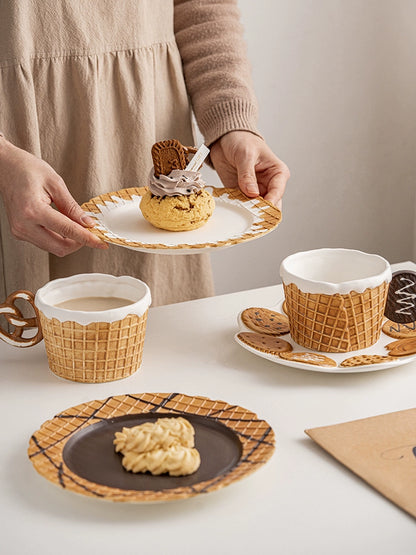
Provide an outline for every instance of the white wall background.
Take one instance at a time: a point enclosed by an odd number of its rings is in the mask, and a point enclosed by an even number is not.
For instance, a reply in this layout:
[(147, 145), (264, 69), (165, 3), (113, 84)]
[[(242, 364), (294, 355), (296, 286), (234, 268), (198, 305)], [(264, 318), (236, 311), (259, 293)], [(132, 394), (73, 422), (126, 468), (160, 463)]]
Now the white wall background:
[[(416, 0), (244, 0), (239, 1), (253, 75), (260, 108), (259, 128), (274, 152), (289, 165), (292, 174), (283, 203), (283, 220), (278, 229), (262, 239), (214, 253), (212, 257), (217, 294), (274, 284), (280, 281), (278, 271), (281, 260), (290, 253), (320, 247), (342, 247), (355, 248), (384, 255), (391, 263), (416, 258), (416, 15)], [(213, 185), (220, 184), (214, 172), (206, 171), (205, 178)]]

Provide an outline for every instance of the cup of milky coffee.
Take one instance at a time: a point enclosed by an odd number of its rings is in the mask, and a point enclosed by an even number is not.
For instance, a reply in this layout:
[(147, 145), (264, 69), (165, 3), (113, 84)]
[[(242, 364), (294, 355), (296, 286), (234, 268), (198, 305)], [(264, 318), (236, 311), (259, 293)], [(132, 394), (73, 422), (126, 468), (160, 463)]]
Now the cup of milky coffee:
[[(105, 274), (91, 273), (77, 275), (51, 281), (37, 291), (35, 296), (29, 291), (18, 291), (10, 295), (0, 307), (0, 311), (8, 321), (11, 332), (0, 330), (0, 337), (10, 344), (23, 347), (37, 344), (43, 337), (50, 369), (58, 376), (78, 382), (100, 383), (124, 378), (135, 372), (141, 365), (148, 309), (151, 303), (150, 289), (144, 282), (129, 276), (117, 277)], [(17, 299), (27, 300), (32, 306), (34, 311), (34, 318), (24, 318), (20, 309), (16, 304)], [(33, 328), (37, 332), (28, 336), (23, 330)]]
[(311, 350), (327, 352), (348, 352), (366, 348), (377, 342), (380, 337), (388, 289), (392, 276), (390, 264), (381, 256), (348, 249), (332, 249), (328, 248), (296, 253), (283, 260), (280, 269), (285, 295), (285, 308), (288, 316), (291, 336), (296, 343)]

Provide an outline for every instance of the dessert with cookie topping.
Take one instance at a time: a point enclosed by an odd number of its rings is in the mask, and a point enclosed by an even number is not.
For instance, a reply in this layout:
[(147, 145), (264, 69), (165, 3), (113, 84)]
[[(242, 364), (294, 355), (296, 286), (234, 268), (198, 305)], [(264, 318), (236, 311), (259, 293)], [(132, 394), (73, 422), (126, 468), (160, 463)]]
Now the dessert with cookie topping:
[(141, 200), (140, 209), (145, 219), (154, 226), (161, 229), (171, 231), (189, 231), (203, 226), (212, 215), (215, 207), (215, 201), (209, 192), (205, 190), (205, 184), (202, 179), (199, 171), (187, 169), (189, 154), (195, 154), (197, 149), (190, 147), (185, 147), (178, 141), (174, 139), (155, 143), (152, 148), (153, 168), (150, 175), (148, 188)]

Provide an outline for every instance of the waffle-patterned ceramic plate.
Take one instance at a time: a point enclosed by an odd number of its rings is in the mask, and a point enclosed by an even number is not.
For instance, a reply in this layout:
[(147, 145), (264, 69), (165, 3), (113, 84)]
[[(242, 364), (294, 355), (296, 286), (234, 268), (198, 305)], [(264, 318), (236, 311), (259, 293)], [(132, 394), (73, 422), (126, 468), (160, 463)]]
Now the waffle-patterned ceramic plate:
[[(242, 311), (238, 316), (239, 331), (234, 336), (235, 341), (243, 348), (256, 355), (281, 365), (306, 370), (318, 372), (343, 374), (348, 373), (356, 373), (376, 371), (387, 369), (403, 365), (416, 359), (416, 355), (403, 356), (388, 360), (370, 364), (361, 364), (356, 366), (346, 367), (340, 366), (341, 362), (348, 358), (362, 355), (369, 356), (377, 355), (382, 357), (388, 355), (385, 345), (396, 340), (382, 332), (379, 341), (370, 347), (360, 350), (343, 353), (319, 353), (303, 347), (299, 345), (294, 341), (289, 333), (285, 335), (281, 335), (280, 338), (290, 343), (293, 349), (292, 353), (301, 352), (305, 352), (315, 354), (324, 355), (335, 361), (336, 366), (324, 366), (284, 359), (278, 355), (268, 353), (252, 347), (239, 338), (239, 332), (249, 332), (253, 331), (244, 324), (241, 318)], [(280, 313), (285, 313), (284, 308), (284, 301), (282, 300), (276, 305), (268, 309)]]
[(206, 187), (206, 190), (214, 196), (216, 205), (213, 215), (204, 226), (196, 230), (177, 232), (166, 231), (156, 228), (144, 219), (139, 206), (146, 187), (125, 189), (95, 197), (81, 206), (89, 215), (97, 220), (97, 225), (90, 230), (105, 242), (116, 244), (129, 249), (147, 252), (171, 254), (190, 254), (204, 251), (208, 249), (219, 249), (228, 247), (258, 238), (275, 229), (281, 220), (281, 211), (269, 202), (260, 197), (252, 199), (245, 196), (239, 189)]
[[(61, 488), (92, 497), (121, 502), (144, 502), (167, 501), (190, 497), (220, 489), (254, 472), (270, 458), (274, 450), (274, 433), (269, 424), (247, 409), (221, 401), (175, 393), (142, 393), (115, 396), (82, 404), (68, 409), (45, 422), (31, 437), (28, 452), (29, 457), (36, 470), (43, 476)], [(135, 474), (128, 472), (122, 467), (120, 454), (115, 453), (113, 443), (114, 433), (121, 430), (123, 426), (134, 426), (147, 421), (153, 421), (162, 416), (181, 416), (188, 419), (195, 428), (195, 446), (201, 455), (201, 465), (194, 474), (182, 477), (173, 477), (166, 475)]]

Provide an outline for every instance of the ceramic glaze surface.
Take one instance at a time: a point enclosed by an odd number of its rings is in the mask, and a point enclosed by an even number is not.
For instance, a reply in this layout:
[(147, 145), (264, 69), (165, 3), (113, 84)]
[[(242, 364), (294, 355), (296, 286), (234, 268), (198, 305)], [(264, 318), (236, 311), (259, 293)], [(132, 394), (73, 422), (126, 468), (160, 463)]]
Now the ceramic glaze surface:
[[(105, 274), (92, 273), (75, 275), (70, 277), (55, 280), (48, 283), (37, 292), (35, 299), (36, 307), (49, 319), (56, 318), (59, 322), (72, 321), (82, 325), (87, 325), (93, 322), (113, 322), (121, 320), (130, 314), (142, 316), (151, 304), (151, 296), (149, 287), (143, 282), (130, 276), (123, 276), (117, 277)], [(92, 297), (113, 297), (126, 299), (131, 302), (126, 305), (101, 311), (75, 310), (69, 310), (55, 305), (75, 299)]]

